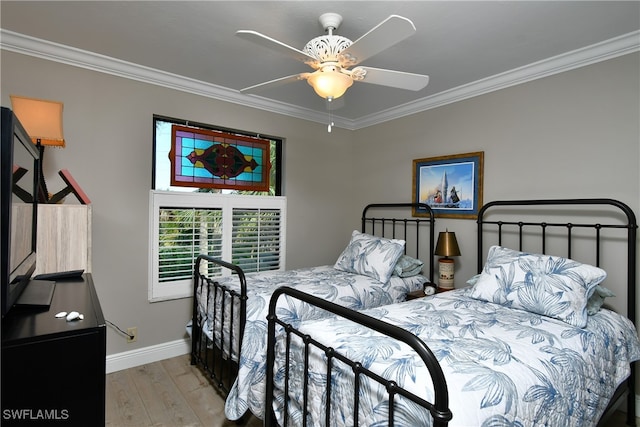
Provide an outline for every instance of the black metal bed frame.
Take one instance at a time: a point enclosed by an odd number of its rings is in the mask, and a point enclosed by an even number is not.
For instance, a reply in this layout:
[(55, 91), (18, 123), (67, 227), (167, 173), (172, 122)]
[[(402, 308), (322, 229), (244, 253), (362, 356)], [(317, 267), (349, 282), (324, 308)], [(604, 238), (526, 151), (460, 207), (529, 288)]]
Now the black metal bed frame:
[[(191, 364), (200, 366), (223, 396), (227, 396), (237, 376), (239, 367), (237, 363), (231, 356), (234, 348), (241, 349), (246, 317), (246, 310), (248, 283), (241, 267), (207, 255), (199, 255), (194, 270), (192, 317), (191, 327), (192, 331)], [(434, 271), (433, 255), (434, 247), (434, 213), (428, 205), (420, 203), (378, 203), (367, 205), (363, 210), (361, 220), (361, 231), (380, 237), (415, 240), (415, 252), (405, 247), (405, 252), (416, 258), (419, 257), (420, 243), (423, 239), (422, 228), (428, 225), (428, 250), (430, 255), (424, 261), (429, 269), (428, 278), (433, 283)], [(233, 274), (237, 274), (240, 282), (240, 292), (219, 283), (215, 277), (210, 277), (200, 269), (203, 262), (209, 262), (231, 270)], [(217, 344), (211, 341), (202, 330), (203, 318), (199, 312), (196, 295), (202, 291), (213, 294), (213, 298), (208, 298), (206, 311), (211, 314), (213, 331), (220, 331)], [(399, 210), (403, 211), (407, 208), (420, 209), (427, 216), (419, 218), (407, 218), (410, 214), (399, 214)], [(372, 216), (374, 211), (382, 211), (390, 213), (384, 216)], [(230, 319), (224, 319), (225, 307), (229, 307)], [(238, 333), (234, 335), (234, 323), (238, 319), (239, 324)], [(225, 324), (231, 329), (225, 331)], [(210, 301), (214, 307), (207, 306)], [(227, 355), (222, 349), (228, 349)], [(215, 307), (221, 307), (217, 311)]]
[[(192, 312), (191, 357), (191, 364), (200, 366), (220, 392), (225, 396), (229, 393), (237, 375), (239, 367), (232, 357), (235, 342), (238, 341), (238, 350), (241, 346), (246, 320), (247, 283), (245, 275), (241, 267), (207, 255), (198, 255), (194, 271), (194, 287)], [(206, 261), (231, 270), (238, 275), (240, 286), (240, 293), (221, 284), (201, 271), (201, 263)], [(220, 331), (219, 345), (213, 343), (202, 330), (203, 318), (198, 308), (197, 292), (204, 290), (208, 293), (213, 292), (213, 299), (207, 298), (206, 313), (212, 313), (212, 327), (214, 331)], [(238, 336), (234, 335), (234, 322), (237, 317), (239, 321)], [(230, 319), (225, 319), (226, 306), (229, 306)], [(220, 307), (220, 316), (215, 316), (218, 302)], [(229, 356), (224, 353), (224, 348), (229, 349)], [(230, 326), (228, 332), (224, 327), (225, 323)], [(240, 310), (235, 309), (237, 301)], [(212, 302), (212, 307), (208, 304)]]
[[(542, 239), (543, 254), (547, 248), (547, 229), (566, 229), (567, 257), (571, 256), (573, 230), (577, 228), (593, 229), (595, 233), (595, 253), (598, 266), (600, 261), (600, 249), (603, 238), (601, 232), (610, 228), (627, 229), (627, 316), (635, 325), (636, 248), (637, 226), (635, 214), (626, 204), (612, 199), (558, 199), (547, 200), (494, 201), (486, 204), (479, 210), (477, 223), (478, 227), (478, 273), (483, 269), (484, 251), (483, 246), (491, 233), (497, 234), (498, 245), (502, 244), (503, 234), (514, 233), (518, 234), (519, 250), (523, 250), (523, 241), (533, 239), (527, 230), (531, 228), (540, 230), (535, 236)], [(266, 399), (265, 426), (278, 425), (272, 412), (274, 395), (274, 376), (276, 324), (285, 329), (287, 352), (292, 334), (301, 337), (306, 345), (312, 345), (325, 352), (328, 358), (336, 358), (354, 367), (354, 371), (370, 376), (357, 361), (351, 361), (277, 318), (275, 308), (278, 297), (284, 294), (297, 298), (407, 343), (420, 355), (431, 374), (434, 386), (434, 402), (411, 400), (430, 411), (434, 420), (434, 426), (446, 426), (451, 418), (446, 380), (430, 349), (419, 339), (408, 332), (378, 320), (289, 288), (280, 288), (272, 297), (268, 319), (268, 360)], [(611, 223), (584, 223), (562, 222), (491, 220), (485, 218), (502, 208), (515, 208), (524, 206), (545, 207), (537, 215), (548, 215), (552, 212), (566, 211), (568, 206), (580, 206), (580, 212), (588, 214), (598, 207), (608, 209), (607, 218), (611, 217)], [(618, 388), (603, 415), (601, 422), (617, 407), (617, 402), (627, 394), (627, 423), (635, 426), (635, 363), (631, 363), (631, 376)], [(389, 392), (390, 408), (395, 395), (409, 393), (397, 386), (392, 378), (383, 379), (374, 375), (376, 380), (385, 386)], [(289, 391), (284, 390), (284, 408), (288, 407)], [(355, 417), (358, 411), (357, 394), (353, 405)], [(325, 408), (326, 420), (330, 420), (331, 408)], [(393, 411), (390, 409), (389, 425), (393, 426)], [(304, 414), (306, 423), (306, 402), (302, 402)], [(626, 223), (620, 218), (620, 212), (624, 215)], [(329, 380), (327, 394), (331, 386)]]
[[(276, 337), (276, 325), (282, 326), (286, 334), (286, 353), (289, 358), (291, 335), (295, 335), (302, 339), (305, 345), (305, 353), (308, 358), (312, 345), (327, 355), (327, 374), (326, 397), (330, 396), (332, 384), (331, 378), (332, 362), (335, 359), (351, 367), (355, 375), (355, 389), (353, 405), (354, 427), (359, 425), (358, 415), (359, 399), (358, 391), (362, 375), (382, 385), (387, 391), (389, 398), (389, 426), (394, 426), (394, 408), (393, 401), (396, 395), (400, 395), (410, 400), (419, 406), (428, 409), (434, 420), (434, 427), (446, 427), (452, 415), (448, 405), (448, 390), (444, 374), (435, 356), (426, 344), (419, 338), (406, 330), (361, 313), (288, 287), (280, 287), (274, 293), (270, 301), (268, 320), (268, 340), (266, 390), (265, 408), (272, 408), (274, 396), (274, 372)], [(378, 375), (363, 367), (360, 362), (351, 360), (333, 349), (300, 332), (289, 324), (277, 318), (276, 311), (277, 300), (283, 294), (319, 307), (332, 313), (361, 324), (409, 345), (421, 358), (430, 373), (434, 390), (434, 404), (398, 386), (395, 381)], [(289, 426), (288, 393), (289, 363), (285, 363), (285, 400), (283, 416), (283, 426)], [(307, 395), (308, 375), (305, 375), (302, 408), (303, 408), (302, 425), (306, 427), (308, 415)], [(278, 425), (270, 410), (265, 412), (264, 426), (269, 427)], [(331, 406), (325, 405), (325, 426), (331, 426)]]
[[(626, 260), (627, 270), (626, 274), (627, 284), (627, 316), (635, 325), (636, 319), (636, 251), (637, 227), (636, 216), (629, 206), (617, 200), (604, 198), (593, 199), (565, 199), (496, 201), (485, 204), (479, 211), (478, 216), (477, 267), (478, 274), (482, 271), (484, 256), (484, 226), (492, 226), (496, 232), (498, 246), (502, 244), (503, 235), (509, 231), (517, 233), (519, 245), (518, 250), (523, 251), (525, 229), (540, 229), (539, 235), (543, 254), (546, 253), (548, 232), (552, 230), (566, 231), (566, 257), (571, 259), (574, 240), (573, 230), (578, 229), (593, 229), (595, 234), (593, 241), (595, 245), (595, 265), (600, 266), (601, 254), (602, 232), (607, 229), (627, 229), (627, 255)], [(488, 211), (502, 208), (519, 207), (523, 206), (546, 206), (550, 209), (565, 208), (572, 206), (593, 207), (591, 208), (607, 207), (613, 212), (623, 213), (626, 220), (626, 224), (621, 221), (614, 223), (587, 223), (565, 222), (487, 220)], [(616, 408), (620, 399), (627, 395), (627, 424), (635, 427), (635, 362), (630, 365), (631, 373), (628, 379), (618, 388), (603, 415), (602, 420), (606, 419)]]
[[(363, 209), (361, 223), (361, 231), (371, 234), (391, 238), (407, 239), (411, 226), (415, 224), (415, 252), (411, 252), (415, 258), (420, 259), (419, 254), (420, 254), (421, 230), (420, 224), (427, 222), (429, 226), (428, 250), (429, 254), (433, 255), (435, 234), (434, 225), (435, 221), (433, 212), (427, 204), (421, 203), (377, 203), (368, 205)], [(394, 209), (403, 208), (407, 208), (424, 210), (426, 217), (400, 218), (371, 217), (367, 216), (369, 210), (382, 209), (387, 208)], [(429, 279), (433, 284), (434, 276), (434, 256), (429, 256), (427, 260), (429, 271)], [(377, 224), (380, 228), (380, 232), (377, 234)], [(370, 229), (366, 227), (370, 223)], [(407, 247), (405, 247), (405, 254), (407, 251)]]

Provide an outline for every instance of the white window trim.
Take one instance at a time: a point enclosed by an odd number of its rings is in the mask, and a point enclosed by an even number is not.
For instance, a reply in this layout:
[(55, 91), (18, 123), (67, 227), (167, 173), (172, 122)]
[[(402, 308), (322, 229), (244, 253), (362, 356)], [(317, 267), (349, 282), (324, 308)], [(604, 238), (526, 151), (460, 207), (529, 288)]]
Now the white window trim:
[[(280, 270), (284, 270), (286, 263), (286, 196), (250, 196), (213, 193), (184, 193), (172, 191), (162, 191), (150, 190), (150, 216), (149, 245), (150, 249), (148, 278), (149, 277), (148, 296), (149, 302), (154, 302), (191, 297), (193, 292), (193, 279), (187, 279), (160, 283), (158, 279), (159, 265), (158, 247), (159, 233), (159, 211), (162, 207), (169, 206), (179, 208), (220, 208), (223, 212), (223, 223), (231, 223), (232, 217), (232, 209), (237, 208), (253, 208), (276, 209), (281, 210), (280, 233)], [(223, 243), (222, 260), (230, 260), (232, 256), (232, 227), (223, 227)], [(229, 269), (223, 269), (224, 276), (232, 273)]]

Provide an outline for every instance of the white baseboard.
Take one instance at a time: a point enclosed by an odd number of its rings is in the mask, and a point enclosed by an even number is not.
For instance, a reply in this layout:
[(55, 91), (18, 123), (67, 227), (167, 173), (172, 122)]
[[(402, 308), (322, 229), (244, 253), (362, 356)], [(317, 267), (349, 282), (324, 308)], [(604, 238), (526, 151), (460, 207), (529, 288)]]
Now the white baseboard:
[(110, 373), (174, 357), (190, 353), (191, 349), (191, 342), (188, 338), (174, 341), (138, 349), (106, 356), (106, 374)]

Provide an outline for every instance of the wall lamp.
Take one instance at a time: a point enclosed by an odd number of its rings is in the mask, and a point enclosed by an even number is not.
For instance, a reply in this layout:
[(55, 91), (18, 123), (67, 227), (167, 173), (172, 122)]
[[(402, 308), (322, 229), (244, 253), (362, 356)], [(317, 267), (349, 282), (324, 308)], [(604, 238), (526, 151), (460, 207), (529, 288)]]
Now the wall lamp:
[(45, 180), (43, 164), (45, 146), (65, 147), (65, 140), (63, 134), (63, 103), (59, 102), (11, 95), (12, 110), (38, 149), (40, 157), (40, 172), (39, 181), (40, 189), (38, 199), (38, 203), (59, 203), (67, 194), (74, 193), (82, 204), (90, 203), (89, 199), (66, 169), (58, 172), (67, 185), (64, 189), (53, 195), (49, 194)]

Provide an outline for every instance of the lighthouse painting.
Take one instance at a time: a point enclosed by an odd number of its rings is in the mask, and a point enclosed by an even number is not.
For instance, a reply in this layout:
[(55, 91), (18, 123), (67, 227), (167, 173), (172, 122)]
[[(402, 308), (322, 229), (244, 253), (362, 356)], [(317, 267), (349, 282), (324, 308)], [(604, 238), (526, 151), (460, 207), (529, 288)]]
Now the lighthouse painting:
[[(414, 192), (413, 196), (414, 202), (427, 204), (438, 217), (477, 218), (477, 213), (482, 204), (482, 178), (483, 152), (414, 160)], [(414, 209), (414, 215), (420, 215), (420, 209)]]

